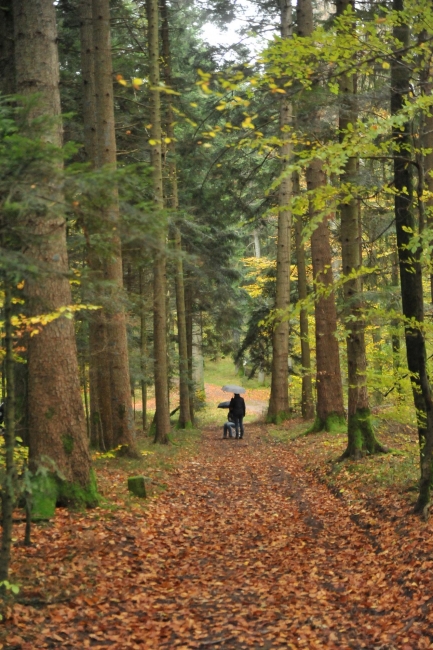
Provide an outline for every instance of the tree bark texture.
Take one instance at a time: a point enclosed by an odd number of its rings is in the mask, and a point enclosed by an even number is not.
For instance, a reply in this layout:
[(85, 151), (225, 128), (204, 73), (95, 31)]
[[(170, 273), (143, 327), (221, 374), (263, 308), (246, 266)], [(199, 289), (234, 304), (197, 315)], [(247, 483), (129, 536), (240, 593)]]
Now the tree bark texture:
[[(345, 419), (338, 344), (336, 336), (337, 330), (337, 318), (334, 293), (331, 289), (333, 283), (332, 268), (332, 258), (329, 235), (328, 218), (326, 214), (311, 236), (311, 250), (314, 282), (317, 295), (315, 302), (316, 373), (317, 408), (315, 430), (331, 430)], [(311, 220), (317, 218), (314, 197), (314, 193), (326, 184), (326, 177), (323, 171), (321, 161), (315, 159), (307, 168), (307, 188), (312, 197), (310, 201), (309, 215)]]
[[(330, 289), (333, 283), (332, 270), (332, 260), (328, 224), (329, 215), (325, 215), (311, 236), (311, 250), (314, 282), (317, 295), (315, 302), (316, 378), (317, 407), (316, 412), (316, 420), (312, 430), (331, 430), (345, 419), (339, 357), (338, 342), (336, 338), (337, 320), (334, 294)], [(309, 208), (309, 219), (317, 218), (317, 212), (315, 195), (326, 182), (326, 177), (323, 171), (321, 161), (317, 159), (312, 161), (306, 170), (307, 189), (310, 195)], [(312, 34), (314, 26), (311, 0), (297, 0), (298, 36), (307, 37)], [(317, 116), (312, 117), (317, 120)]]
[(5, 95), (16, 93), (15, 67), (14, 64), (14, 37), (13, 14), (13, 5), (12, 0), (2, 0), (0, 8), (0, 92)]
[[(302, 416), (304, 420), (311, 420), (314, 416), (314, 403), (311, 370), (311, 359), (309, 339), (308, 313), (306, 307), (301, 307), (300, 314), (301, 361), (302, 365), (302, 393), (301, 402)], [(299, 301), (305, 301), (308, 295), (307, 286), (307, 279), (305, 257), (305, 248), (302, 241), (302, 216), (298, 215), (295, 222), (295, 240), (298, 280), (298, 293)], [(299, 176), (296, 172), (293, 177), (293, 192), (298, 195), (300, 191), (299, 184)]]
[[(191, 427), (190, 403), (188, 371), (188, 358), (186, 324), (184, 279), (181, 232), (178, 226), (174, 224), (173, 231), (173, 240), (176, 257), (175, 280), (178, 340), (179, 360), (179, 393), (180, 403), (178, 427), (182, 429)], [(168, 203), (174, 212), (178, 211), (179, 207), (176, 156), (176, 151), (174, 135), (174, 116), (170, 96), (168, 94), (166, 114), (166, 133), (170, 141), (168, 145), (168, 172), (171, 195)], [(169, 22), (166, 0), (161, 0), (161, 8), (162, 24), (161, 28), (162, 40), (164, 80), (167, 86), (171, 87), (172, 83), (171, 74), (171, 60)]]
[(6, 272), (4, 278), (4, 296), (5, 344), (5, 357), (4, 361), (6, 378), (6, 405), (4, 438), (5, 454), (5, 468), (4, 479), (1, 491), (2, 513), (2, 532), (0, 552), (0, 582), (8, 579), (12, 540), (13, 514), (16, 498), (16, 470), (14, 457), (15, 437), (15, 410), (14, 359), (13, 346), (12, 305), (11, 279)]
[[(415, 231), (415, 224), (412, 199), (413, 191), (412, 169), (407, 160), (411, 150), (411, 125), (409, 121), (402, 125), (393, 132), (395, 158), (394, 156), (395, 214), (403, 313), (407, 321), (405, 328), (405, 337), (408, 366), (410, 373), (417, 419), (420, 450), (421, 472), (419, 494), (415, 510), (422, 511), (429, 503), (432, 478), (433, 434), (433, 402), (427, 370), (425, 339), (420, 325), (424, 317), (422, 278), (420, 259), (421, 252), (420, 247), (413, 253), (408, 247), (411, 242), (411, 233)], [(402, 55), (395, 53), (391, 63), (391, 114), (398, 114), (405, 104), (405, 99), (410, 91), (410, 69), (402, 59)], [(410, 35), (409, 25), (403, 23), (393, 27), (393, 34), (400, 48), (408, 47)], [(403, 10), (403, 0), (393, 0), (393, 8), (396, 12)]]
[[(73, 322), (63, 316), (43, 327), (38, 335), (28, 338), (28, 396), (30, 457), (33, 468), (48, 457), (68, 482), (76, 484), (85, 489), (90, 486), (91, 478), (85, 418), (80, 390), (78, 361)], [(55, 7), (50, 0), (14, 0), (15, 55), (17, 92), (24, 95), (40, 93), (40, 101), (32, 116), (45, 115), (56, 118), (46, 138), (60, 148), (62, 142), (62, 130), (60, 116), (59, 72)], [(52, 200), (44, 213), (28, 219), (25, 225), (28, 237), (25, 253), (28, 261), (41, 269), (37, 279), (28, 279), (26, 283), (26, 297), (29, 310), (32, 315), (52, 312), (72, 302), (70, 287), (67, 277), (68, 267), (65, 220), (61, 211), (62, 197), (57, 182), (59, 168), (53, 168), (53, 174), (43, 191)]]
[[(166, 238), (166, 231), (164, 227), (159, 235), (158, 248), (155, 253), (154, 266), (154, 372), (155, 385), (156, 417), (155, 442), (167, 444), (170, 429), (168, 393), (167, 336), (166, 296), (166, 256), (165, 252)], [(162, 162), (161, 147), (162, 137), (160, 92), (156, 90), (151, 90), (151, 136), (152, 140), (151, 149), (151, 155), (153, 190), (155, 210), (162, 210), (164, 206), (163, 195)], [(151, 89), (160, 86), (159, 52), (159, 21), (158, 0), (147, 0), (149, 68), (149, 77)]]
[[(291, 175), (286, 171), (292, 155), (292, 144), (288, 141), (284, 141), (280, 148), (281, 170), (282, 175), (278, 195), (278, 220), (275, 319), (272, 336), (271, 390), (267, 417), (269, 421), (278, 422), (289, 417), (288, 374), (289, 330), (289, 318), (288, 311), (290, 300), (290, 249), (291, 213), (289, 206), (292, 193), (292, 182)], [(281, 0), (281, 38), (286, 39), (290, 38), (292, 33), (291, 14), (291, 0)], [(279, 127), (280, 125), (280, 137), (284, 140), (286, 136), (285, 128), (290, 126), (292, 121), (292, 107), (289, 101), (284, 97), (281, 101)]]
[[(122, 260), (121, 244), (118, 230), (120, 221), (117, 190), (113, 189), (111, 205), (104, 209), (101, 221), (102, 234), (107, 237), (110, 248), (110, 255), (104, 257), (101, 261), (103, 279), (109, 284), (104, 302), (106, 337), (106, 355), (109, 366), (112, 428), (112, 444), (116, 447), (124, 444), (132, 456), (137, 455), (131, 398), (126, 323), (124, 306)], [(116, 146), (114, 113), (109, 0), (92, 0), (93, 27), (94, 70), (96, 105), (96, 168), (104, 167), (116, 169)], [(104, 396), (98, 385), (99, 408), (102, 413)], [(103, 365), (102, 359), (96, 354), (95, 361)]]
[[(426, 214), (426, 224), (431, 232), (433, 228), (433, 115), (431, 109), (423, 114), (423, 120), (421, 130), (421, 146), (425, 151), (424, 156), (420, 158), (422, 163), (423, 185), (423, 191), (428, 192), (428, 197), (424, 203)], [(421, 88), (421, 92), (426, 96), (430, 96), (433, 92), (433, 73), (432, 52), (431, 47), (428, 50), (428, 56), (425, 65), (420, 74)], [(433, 305), (433, 252), (430, 256), (430, 301)], [(427, 32), (422, 32), (420, 36), (420, 42), (425, 41), (427, 37)], [(431, 245), (433, 241), (433, 236), (429, 235), (429, 244)]]
[(186, 322), (186, 333), (187, 345), (188, 367), (189, 392), (190, 406), (190, 413), (192, 422), (194, 425), (195, 395), (195, 390), (196, 390), (193, 379), (193, 306), (192, 283), (192, 277), (187, 273), (185, 279), (185, 300)]
[[(107, 341), (106, 318), (105, 313), (101, 311), (91, 312), (89, 322), (89, 363), (91, 446), (104, 450), (113, 448), (114, 442), (112, 425), (110, 373), (109, 359), (107, 351)], [(93, 32), (93, 17), (92, 2), (88, 0), (80, 0), (79, 5), (82, 86), (83, 93), (82, 103), (84, 134), (84, 147), (87, 159), (94, 168), (96, 166), (97, 150), (96, 102), (95, 89), (95, 60)], [(86, 223), (83, 226), (87, 235), (88, 247), (88, 263), (91, 270), (91, 281), (97, 285), (101, 280), (103, 273), (101, 260), (92, 247), (91, 238), (102, 224)], [(98, 301), (98, 296), (92, 296), (93, 300)]]
[[(357, 176), (358, 160), (354, 157), (349, 157), (340, 176), (343, 199), (340, 204), (342, 261), (343, 274), (346, 278), (343, 287), (346, 312), (346, 337), (348, 372), (348, 442), (344, 457), (358, 458), (367, 453), (371, 454), (385, 450), (376, 440), (371, 420), (366, 379), (367, 364), (365, 342), (365, 323), (363, 315), (362, 282), (360, 277), (351, 277), (351, 275), (358, 273), (362, 265), (360, 240), (359, 213), (358, 202), (352, 191)], [(353, 75), (341, 75), (339, 79), (340, 108), (339, 117), (340, 142), (344, 142), (345, 133), (349, 124), (353, 125), (357, 119), (355, 91), (355, 80)], [(337, 0), (337, 15), (342, 15), (352, 3), (348, 0)], [(349, 198), (344, 198), (344, 192), (350, 194)]]
[[(402, 389), (400, 371), (400, 354), (401, 350), (400, 333), (401, 324), (399, 319), (397, 318), (391, 320), (391, 335), (393, 359), (393, 370), (396, 389), (400, 396)], [(398, 291), (399, 285), (399, 280), (398, 255), (396, 250), (395, 252), (392, 261), (391, 285)], [(397, 298), (391, 302), (391, 309), (396, 311), (399, 307)]]

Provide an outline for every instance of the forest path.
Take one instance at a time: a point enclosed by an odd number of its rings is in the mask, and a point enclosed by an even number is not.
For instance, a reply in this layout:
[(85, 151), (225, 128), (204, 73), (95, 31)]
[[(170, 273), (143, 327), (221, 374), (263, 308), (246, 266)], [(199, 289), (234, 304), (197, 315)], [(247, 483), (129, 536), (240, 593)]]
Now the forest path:
[[(403, 560), (400, 543), (405, 531), (389, 526), (383, 538), (371, 535), (368, 525), (356, 523), (344, 503), (303, 468), (288, 446), (271, 441), (263, 424), (249, 425), (244, 440), (221, 440), (220, 426), (206, 429), (197, 455), (185, 461), (171, 475), (166, 492), (150, 502), (145, 517), (139, 513), (114, 514), (111, 521), (86, 518), (79, 527), (65, 515), (62, 533), (76, 539), (59, 558), (56, 582), (81, 582), (75, 597), (39, 610), (22, 606), (16, 613), (17, 628), (10, 625), (5, 649), (56, 648), (170, 649), (215, 648), (223, 650), (308, 648), (375, 648), (383, 650), (432, 647), (431, 589), (426, 589), (424, 603), (415, 602), (409, 584), (421, 579)], [(34, 549), (34, 556), (55, 558), (56, 543)], [(418, 564), (420, 577), (432, 563), (430, 556)], [(416, 611), (424, 612), (422, 621)], [(68, 550), (74, 559), (64, 556)]]

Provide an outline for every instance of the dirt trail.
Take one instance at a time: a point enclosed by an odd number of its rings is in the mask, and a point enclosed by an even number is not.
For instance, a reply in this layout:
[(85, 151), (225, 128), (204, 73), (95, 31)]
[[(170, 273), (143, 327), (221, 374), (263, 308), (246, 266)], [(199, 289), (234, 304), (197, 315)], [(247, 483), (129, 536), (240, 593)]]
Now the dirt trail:
[[(19, 633), (24, 643), (6, 644), (4, 648), (96, 648), (133, 649), (216, 648), (222, 650), (308, 648), (343, 648), (394, 649), (433, 648), (433, 618), (430, 588), (423, 603), (414, 601), (409, 583), (419, 579), (401, 559), (399, 529), (382, 541), (354, 522), (343, 503), (306, 473), (288, 447), (266, 441), (264, 427), (250, 425), (244, 441), (222, 441), (217, 427), (204, 432), (200, 453), (173, 473), (167, 491), (150, 505), (146, 517), (134, 515), (106, 525), (94, 520), (87, 548), (75, 555), (76, 571), (83, 579), (82, 592), (71, 601), (38, 611), (23, 607), (16, 614), (24, 629), (8, 625), (10, 638)], [(419, 569), (431, 586), (431, 562), (427, 557)], [(25, 609), (29, 621), (27, 631), (21, 618)], [(81, 530), (81, 538), (90, 532)]]

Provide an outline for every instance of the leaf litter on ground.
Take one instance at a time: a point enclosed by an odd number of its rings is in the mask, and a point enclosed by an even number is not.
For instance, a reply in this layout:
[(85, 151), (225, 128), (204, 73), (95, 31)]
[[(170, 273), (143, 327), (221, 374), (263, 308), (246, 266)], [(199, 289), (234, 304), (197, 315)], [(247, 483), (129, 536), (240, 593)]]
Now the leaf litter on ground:
[(103, 648), (124, 649), (219, 648), (223, 650), (308, 648), (366, 648), (379, 650), (433, 648), (433, 545), (432, 524), (412, 516), (409, 494), (386, 486), (376, 490), (373, 501), (364, 482), (355, 480), (350, 490), (345, 468), (334, 478), (322, 454), (325, 442), (334, 445), (331, 435), (299, 437), (289, 444), (270, 434), (273, 428), (257, 423), (248, 425), (245, 441), (222, 440), (219, 428), (207, 427), (197, 450), (179, 457), (177, 466), (164, 471), (165, 492), (145, 502), (126, 496), (127, 465), (114, 470), (108, 461), (99, 472), (100, 485), (115, 506), (76, 514), (61, 508), (52, 523), (35, 529), (33, 547), (14, 547), (13, 580), (21, 584), (21, 591), (4, 624), (3, 650)]

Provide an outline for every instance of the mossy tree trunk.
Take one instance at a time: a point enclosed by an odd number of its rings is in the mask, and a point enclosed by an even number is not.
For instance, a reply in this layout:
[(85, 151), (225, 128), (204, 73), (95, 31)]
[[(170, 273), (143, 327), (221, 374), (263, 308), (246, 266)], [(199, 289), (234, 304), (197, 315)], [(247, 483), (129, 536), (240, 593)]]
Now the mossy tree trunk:
[[(302, 365), (302, 395), (301, 400), (302, 416), (304, 420), (311, 420), (314, 416), (314, 407), (313, 392), (311, 370), (311, 359), (309, 339), (308, 313), (306, 307), (301, 305), (300, 316), (301, 361)], [(305, 248), (302, 239), (302, 215), (297, 215), (295, 223), (295, 240), (298, 280), (298, 296), (301, 303), (307, 299), (307, 280), (305, 256)], [(295, 194), (299, 194), (299, 176), (296, 172), (293, 177), (293, 190)]]
[[(154, 320), (154, 371), (156, 410), (155, 419), (155, 443), (167, 444), (170, 428), (168, 393), (167, 334), (166, 295), (166, 228), (162, 227), (160, 233), (154, 261), (154, 302), (153, 306)], [(163, 194), (162, 161), (161, 147), (162, 139), (160, 90), (151, 90), (151, 156), (154, 204), (156, 211), (162, 211), (164, 206)], [(149, 79), (151, 88), (156, 88), (160, 86), (159, 49), (159, 15), (158, 0), (147, 0), (146, 4), (148, 24)]]
[[(85, 419), (80, 389), (78, 363), (73, 320), (61, 317), (43, 327), (38, 335), (30, 337), (28, 345), (28, 400), (30, 464), (34, 468), (48, 459), (62, 474), (68, 486), (80, 488), (71, 499), (94, 502), (95, 496), (93, 489)], [(55, 7), (50, 0), (14, 0), (16, 91), (23, 95), (40, 94), (40, 100), (31, 117), (48, 116), (55, 118), (45, 138), (60, 148), (62, 144), (62, 127), (60, 117), (59, 70)], [(68, 276), (65, 220), (60, 207), (63, 203), (60, 187), (60, 165), (53, 162), (43, 193), (49, 199), (39, 211), (22, 224), (26, 237), (23, 247), (28, 262), (40, 269), (37, 278), (27, 278), (25, 290), (27, 307), (31, 315), (50, 313), (71, 304), (72, 300)]]
[[(137, 456), (131, 397), (127, 338), (123, 286), (122, 257), (119, 229), (119, 208), (117, 190), (113, 189), (110, 199), (110, 204), (101, 209), (99, 228), (110, 250), (101, 261), (103, 279), (109, 286), (105, 293), (104, 300), (105, 323), (100, 324), (101, 329), (105, 324), (107, 346), (105, 352), (109, 367), (112, 432), (112, 446), (126, 445), (130, 456)], [(113, 94), (113, 76), (111, 52), (110, 17), (110, 7), (109, 0), (92, 0), (94, 71), (96, 106), (96, 168), (116, 169), (116, 147)], [(102, 411), (102, 395), (98, 387), (99, 407)]]
[[(395, 213), (403, 313), (407, 321), (405, 328), (405, 338), (408, 364), (411, 380), (418, 427), (421, 471), (419, 494), (415, 510), (421, 512), (429, 503), (432, 480), (433, 432), (433, 401), (427, 369), (425, 338), (421, 324), (424, 318), (422, 274), (420, 259), (422, 249), (411, 250), (412, 233), (416, 232), (413, 205), (413, 190), (412, 167), (410, 160), (412, 144), (411, 124), (408, 120), (393, 131), (394, 153)], [(411, 91), (410, 76), (411, 72), (401, 53), (394, 53), (391, 64), (391, 112), (394, 116), (402, 110)], [(410, 40), (410, 30), (408, 24), (402, 23), (393, 27), (393, 33), (398, 49), (407, 48)], [(403, 0), (393, 0), (393, 10), (402, 11), (404, 7)]]
[[(179, 359), (179, 395), (180, 403), (178, 427), (184, 429), (192, 426), (190, 410), (190, 404), (188, 370), (188, 361), (184, 279), (181, 232), (178, 226), (174, 224), (173, 231), (173, 240), (176, 257), (175, 262), (175, 277), (178, 343)], [(168, 145), (168, 173), (171, 192), (170, 200), (170, 206), (174, 212), (178, 212), (179, 206), (175, 140), (174, 131), (174, 117), (171, 98), (168, 94), (166, 118), (166, 134), (170, 141)], [(161, 0), (161, 8), (162, 24), (161, 28), (162, 40), (164, 80), (168, 87), (172, 86), (171, 67), (170, 38), (168, 12), (166, 0)]]
[[(348, 371), (348, 444), (342, 458), (359, 458), (366, 454), (372, 454), (386, 450), (376, 439), (371, 419), (366, 380), (367, 365), (365, 343), (365, 324), (363, 314), (362, 281), (358, 274), (362, 265), (360, 240), (359, 214), (358, 203), (355, 194), (358, 160), (353, 156), (348, 159), (340, 176), (343, 198), (340, 204), (342, 261), (343, 274), (346, 278), (343, 287), (346, 312), (346, 336)], [(339, 79), (340, 106), (339, 117), (340, 142), (344, 142), (345, 134), (349, 125), (353, 125), (357, 119), (355, 91), (355, 79), (353, 75), (341, 75)], [(351, 4), (350, 0), (337, 0), (337, 15), (343, 15)], [(348, 198), (344, 197), (344, 192), (348, 193)]]
[[(286, 171), (292, 156), (292, 144), (287, 138), (286, 129), (292, 123), (292, 107), (287, 98), (283, 97), (281, 101), (279, 125), (280, 129), (280, 137), (283, 141), (279, 152), (282, 176), (278, 193), (278, 220), (275, 318), (272, 335), (271, 390), (267, 418), (270, 422), (279, 422), (289, 417), (288, 374), (289, 330), (289, 322), (288, 311), (290, 300), (290, 245), (291, 213), (289, 206), (292, 193), (292, 182), (291, 175)], [(281, 20), (281, 37), (286, 40), (292, 36), (292, 10), (290, 0), (280, 0)]]

